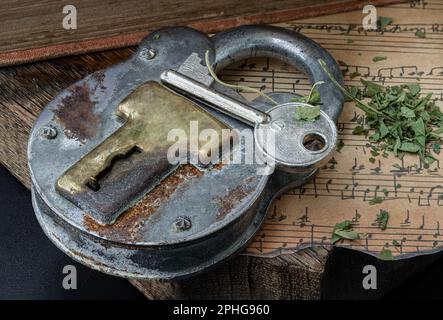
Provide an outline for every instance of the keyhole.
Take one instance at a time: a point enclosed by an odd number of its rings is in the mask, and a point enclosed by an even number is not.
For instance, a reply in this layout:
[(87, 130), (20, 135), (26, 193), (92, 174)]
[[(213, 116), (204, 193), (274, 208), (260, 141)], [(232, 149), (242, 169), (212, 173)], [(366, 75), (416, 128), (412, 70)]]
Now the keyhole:
[(141, 148), (135, 146), (124, 154), (120, 154), (113, 157), (109, 166), (104, 169), (95, 176), (89, 178), (87, 182), (86, 181), (86, 186), (93, 191), (96, 192), (100, 190), (102, 182), (106, 176), (110, 174), (113, 168), (119, 164), (125, 161), (129, 161), (131, 157), (142, 152)]
[(312, 151), (320, 151), (324, 149), (326, 144), (324, 137), (318, 134), (314, 133), (309, 133), (304, 136), (303, 141), (303, 145), (307, 150)]

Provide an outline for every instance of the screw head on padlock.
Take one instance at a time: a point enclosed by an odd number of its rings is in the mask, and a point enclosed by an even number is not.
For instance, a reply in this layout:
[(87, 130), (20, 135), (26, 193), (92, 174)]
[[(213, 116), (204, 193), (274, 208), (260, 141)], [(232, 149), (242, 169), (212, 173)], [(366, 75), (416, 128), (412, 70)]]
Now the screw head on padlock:
[[(330, 82), (317, 63), (318, 58), (326, 61), (335, 78), (341, 81), (341, 72), (333, 58), (315, 42), (295, 32), (276, 27), (260, 26), (245, 26), (228, 30), (211, 37), (190, 28), (166, 28), (157, 31), (143, 40), (134, 56), (119, 65), (94, 73), (64, 90), (47, 105), (35, 123), (29, 139), (28, 155), (32, 184), (33, 205), (39, 222), (45, 233), (63, 252), (91, 268), (122, 277), (144, 279), (173, 279), (191, 275), (207, 269), (237, 253), (249, 243), (261, 225), (272, 200), (289, 188), (299, 186), (309, 180), (333, 149), (337, 138), (335, 125), (343, 104), (343, 96)], [(217, 85), (208, 73), (203, 58), (208, 50), (212, 67), (222, 68), (235, 61), (253, 56), (266, 56), (279, 59), (307, 71), (311, 82), (326, 81), (319, 89), (323, 103), (320, 119), (311, 123), (299, 123), (293, 119), (295, 103), (289, 103), (295, 95), (291, 93), (270, 93), (278, 107), (259, 98), (249, 102), (233, 89)], [(176, 141), (166, 137), (179, 128), (190, 138), (191, 121), (198, 121), (197, 137), (205, 127), (220, 133), (225, 129), (254, 128), (254, 143), (268, 159), (275, 160), (277, 170), (270, 175), (257, 175), (258, 163), (223, 164), (204, 167), (190, 163), (170, 163), (167, 152)], [(175, 86), (165, 86), (164, 74), (170, 71), (191, 79), (207, 91), (197, 99), (190, 100), (187, 91)], [(213, 99), (229, 104), (235, 111), (223, 112), (223, 105), (215, 110)], [(204, 149), (199, 140), (189, 140), (189, 144), (195, 144), (197, 153)], [(275, 151), (267, 147), (271, 134), (275, 135)], [(246, 156), (247, 151), (240, 148), (241, 156)], [(210, 146), (219, 147), (222, 140)]]

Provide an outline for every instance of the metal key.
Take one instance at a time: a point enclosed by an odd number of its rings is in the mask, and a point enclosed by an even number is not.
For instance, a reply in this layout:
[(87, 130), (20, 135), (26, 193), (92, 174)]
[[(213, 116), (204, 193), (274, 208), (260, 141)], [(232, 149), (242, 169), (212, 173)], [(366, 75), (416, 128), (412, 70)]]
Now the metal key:
[(256, 147), (262, 156), (263, 160), (281, 170), (291, 172), (304, 171), (320, 167), (327, 161), (337, 142), (337, 131), (334, 121), (322, 110), (319, 119), (313, 122), (301, 121), (295, 121), (294, 114), (297, 106), (312, 106), (307, 104), (292, 102), (277, 105), (273, 107), (266, 113), (260, 111), (248, 105), (216, 91), (182, 74), (171, 70), (162, 73), (161, 80), (164, 84), (189, 97), (202, 102), (211, 107), (225, 114), (254, 127), (254, 134)]

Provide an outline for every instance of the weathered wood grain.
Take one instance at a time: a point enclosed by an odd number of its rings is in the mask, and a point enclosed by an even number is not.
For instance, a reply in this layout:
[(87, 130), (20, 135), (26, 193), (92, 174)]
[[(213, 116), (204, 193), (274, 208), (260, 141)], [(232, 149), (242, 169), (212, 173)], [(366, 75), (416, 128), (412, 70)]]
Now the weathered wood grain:
[[(188, 25), (205, 32), (216, 32), (227, 28), (244, 24), (277, 22), (338, 12), (360, 8), (370, 2), (359, 0), (285, 0), (263, 1), (246, 0), (242, 1), (230, 0), (201, 0), (197, 1), (177, 0), (160, 0), (156, 1), (130, 0), (123, 1), (107, 0), (74, 1), (68, 0), (2, 0), (0, 4), (0, 66), (8, 65), (113, 48), (123, 47), (137, 44), (150, 30), (168, 26)], [(62, 9), (66, 5), (74, 5), (77, 10), (77, 30), (64, 30), (62, 23), (64, 16)], [(376, 5), (403, 2), (402, 0), (374, 0), (369, 3)]]

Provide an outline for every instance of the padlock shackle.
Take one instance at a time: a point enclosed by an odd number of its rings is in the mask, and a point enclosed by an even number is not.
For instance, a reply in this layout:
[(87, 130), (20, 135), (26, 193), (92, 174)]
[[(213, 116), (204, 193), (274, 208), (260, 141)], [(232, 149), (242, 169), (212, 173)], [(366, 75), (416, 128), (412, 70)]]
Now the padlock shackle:
[(335, 121), (337, 121), (342, 109), (344, 98), (342, 93), (335, 87), (317, 61), (322, 58), (328, 66), (332, 74), (339, 83), (343, 83), (343, 79), (339, 66), (332, 56), (322, 47), (312, 40), (297, 32), (281, 28), (262, 25), (248, 25), (227, 30), (216, 35), (212, 39), (214, 43), (216, 55), (215, 54), (214, 69), (218, 71), (239, 60), (256, 57), (267, 57), (279, 59), (304, 72), (308, 77), (311, 83), (320, 81), (324, 81), (325, 83), (317, 87), (323, 104), (322, 109)]

